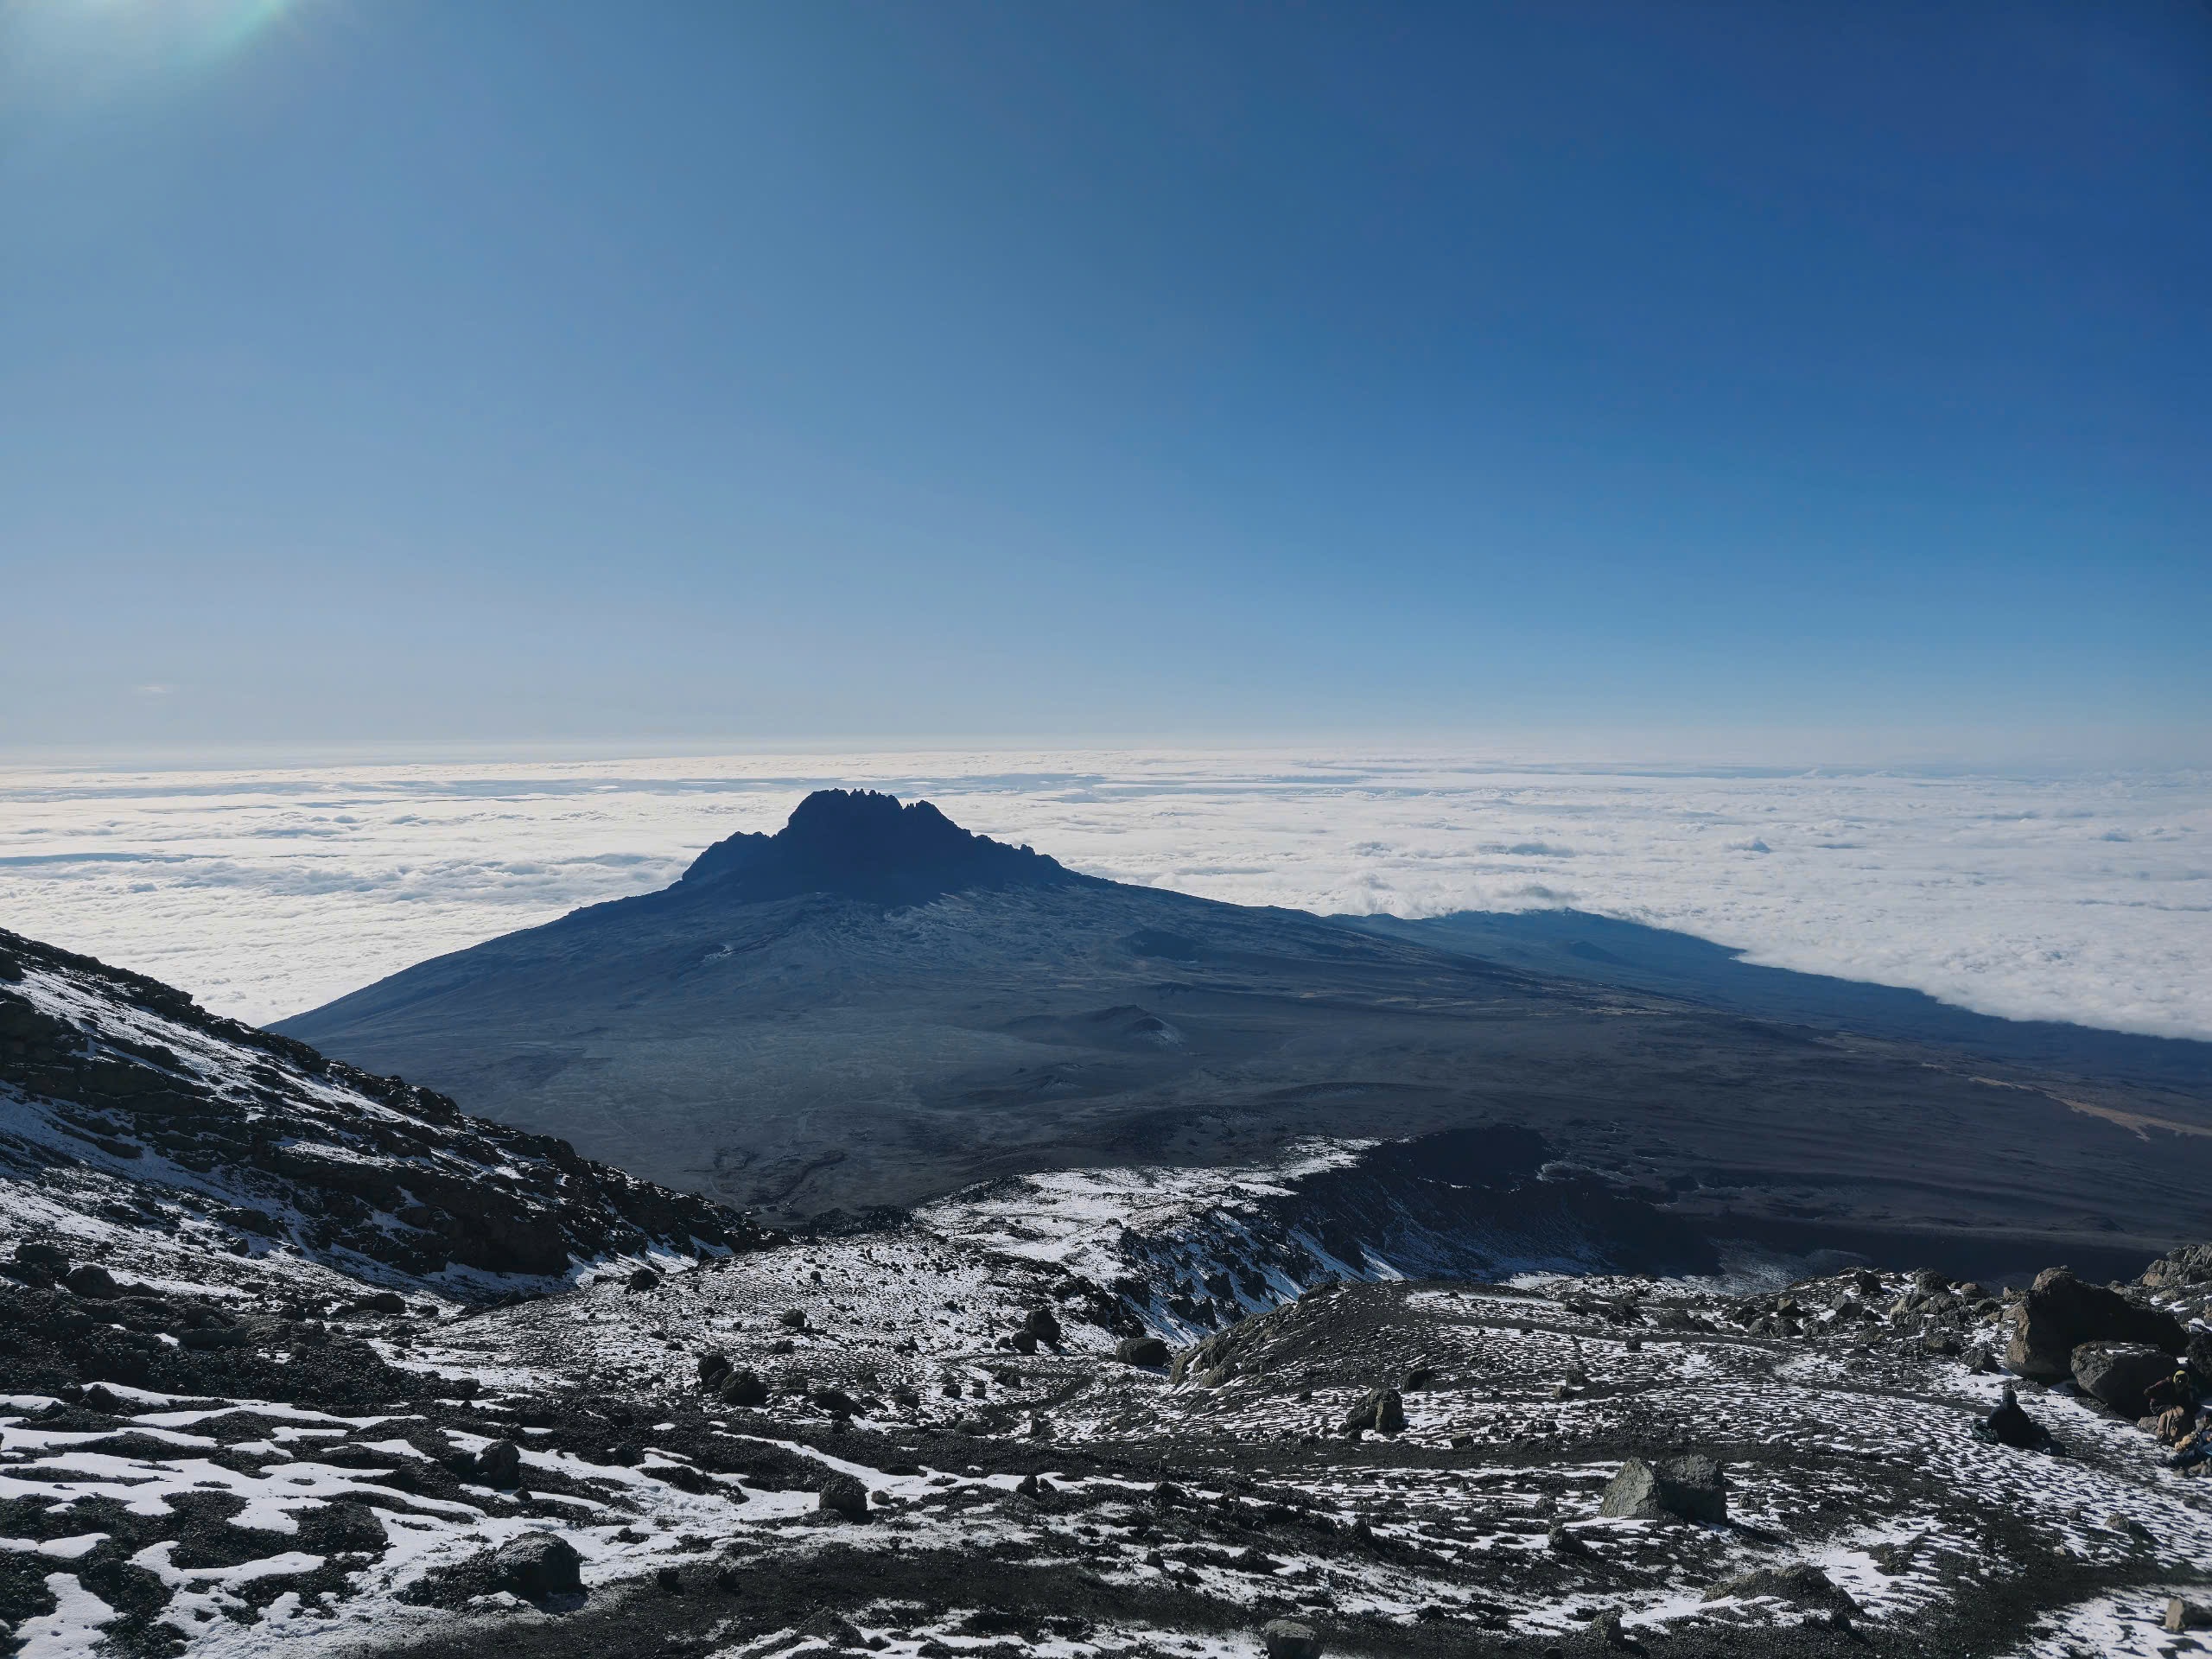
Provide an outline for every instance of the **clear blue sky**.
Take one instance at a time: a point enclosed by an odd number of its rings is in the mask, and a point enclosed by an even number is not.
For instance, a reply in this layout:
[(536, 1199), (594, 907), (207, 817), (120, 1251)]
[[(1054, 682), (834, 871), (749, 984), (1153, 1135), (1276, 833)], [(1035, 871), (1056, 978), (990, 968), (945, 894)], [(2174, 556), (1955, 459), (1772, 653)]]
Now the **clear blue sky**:
[(0, 748), (530, 739), (1420, 735), (1801, 730), (1866, 738), (2205, 752), (2212, 683), (2212, 10), (2202, 3), (1297, 4), (494, 3), (460, 0), (15, 0), (0, 31)]

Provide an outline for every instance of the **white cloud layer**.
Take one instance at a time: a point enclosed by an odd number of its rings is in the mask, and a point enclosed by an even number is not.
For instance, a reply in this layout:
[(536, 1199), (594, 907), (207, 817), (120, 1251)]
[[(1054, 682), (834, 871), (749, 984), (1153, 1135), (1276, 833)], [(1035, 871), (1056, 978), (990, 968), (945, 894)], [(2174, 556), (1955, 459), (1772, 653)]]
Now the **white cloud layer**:
[(928, 797), (968, 828), (1039, 847), (1079, 870), (1241, 902), (1416, 916), (1463, 909), (1573, 906), (1745, 947), (1760, 963), (1908, 986), (1991, 1014), (2070, 1020), (2137, 1032), (2212, 1039), (2212, 784), (2204, 773), (2018, 776), (1547, 766), (1433, 756), (1001, 752), (986, 753), (813, 754), (562, 763), (437, 763), (230, 772), (0, 771), (0, 924), (178, 982), (213, 1008), (258, 1022), (303, 1010), (415, 962), (598, 901), (664, 886), (707, 842), (741, 830), (774, 830), (804, 791), (834, 783)]

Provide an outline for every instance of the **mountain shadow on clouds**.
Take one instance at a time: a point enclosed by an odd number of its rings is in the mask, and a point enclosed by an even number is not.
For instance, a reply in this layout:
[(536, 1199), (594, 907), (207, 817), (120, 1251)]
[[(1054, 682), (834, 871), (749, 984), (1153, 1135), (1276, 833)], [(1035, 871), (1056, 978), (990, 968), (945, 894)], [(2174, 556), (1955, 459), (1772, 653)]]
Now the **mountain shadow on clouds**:
[(1748, 963), (1742, 950), (1686, 934), (1570, 909), (1511, 912), (1465, 912), (1412, 921), (1388, 916), (1338, 918), (1363, 931), (1429, 944), (1527, 971), (1688, 998), (1765, 1018), (1948, 1046), (2024, 1065), (2112, 1081), (2182, 1089), (2212, 1096), (2212, 1043), (2112, 1031), (2057, 1021), (2012, 1020), (1983, 1014), (1943, 1002), (1920, 991)]
[(400, 1072), (453, 1095), (467, 1109), (570, 1141), (591, 1157), (779, 1219), (931, 1198), (975, 1181), (1058, 1167), (1219, 1164), (1271, 1157), (1304, 1136), (1393, 1139), (1510, 1125), (1541, 1135), (1560, 1159), (1726, 1236), (1879, 1255), (1888, 1237), (1916, 1265), (1970, 1239), (1980, 1270), (2158, 1250), (2202, 1232), (2202, 1192), (2212, 1187), (2212, 1102), (2167, 1082), (2082, 1080), (1878, 1030), (1751, 1014), (1671, 980), (1630, 977), (1634, 941), (1585, 932), (1595, 953), (1473, 951), (1466, 940), (1227, 904), (1078, 875), (1041, 854), (969, 834), (927, 804), (835, 790), (808, 797), (781, 830), (718, 842), (666, 890), (600, 906), (411, 968), (277, 1027), (377, 1072)]

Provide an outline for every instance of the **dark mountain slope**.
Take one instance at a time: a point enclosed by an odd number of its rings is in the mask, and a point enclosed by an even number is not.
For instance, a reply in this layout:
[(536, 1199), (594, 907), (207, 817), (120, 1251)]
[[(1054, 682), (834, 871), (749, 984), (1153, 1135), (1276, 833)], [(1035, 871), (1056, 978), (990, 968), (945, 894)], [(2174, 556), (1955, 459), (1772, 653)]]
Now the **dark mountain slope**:
[(656, 1187), (580, 1156), (567, 1143), (466, 1116), (443, 1095), (326, 1059), (304, 1044), (209, 1015), (172, 987), (0, 931), (0, 1224), (24, 1236), (60, 1241), (61, 1249), (105, 1249), (121, 1236), (181, 1265), (210, 1253), (277, 1274), (308, 1267), (473, 1301), (566, 1278), (580, 1262), (641, 1251), (753, 1245), (761, 1236), (747, 1219), (692, 1195)]
[(1033, 854), (953, 842), (941, 817), (838, 794), (812, 798), (777, 837), (741, 837), (703, 854), (695, 874), (658, 893), (595, 907), (412, 969), (281, 1027), (368, 1066), (420, 1076), (483, 1112), (554, 1135), (641, 1174), (792, 1217), (834, 1206), (914, 1201), (990, 1176), (1076, 1164), (1231, 1162), (1302, 1135), (1408, 1135), (1501, 1122), (1536, 1129), (1568, 1160), (1725, 1232), (1883, 1251), (1891, 1239), (1916, 1261), (2046, 1262), (2067, 1248), (2154, 1250), (2212, 1229), (2212, 1113), (2187, 1093), (2049, 1077), (1955, 1051), (1756, 1019), (1664, 995), (1542, 976), (1291, 912), (1252, 909), (1072, 876)]

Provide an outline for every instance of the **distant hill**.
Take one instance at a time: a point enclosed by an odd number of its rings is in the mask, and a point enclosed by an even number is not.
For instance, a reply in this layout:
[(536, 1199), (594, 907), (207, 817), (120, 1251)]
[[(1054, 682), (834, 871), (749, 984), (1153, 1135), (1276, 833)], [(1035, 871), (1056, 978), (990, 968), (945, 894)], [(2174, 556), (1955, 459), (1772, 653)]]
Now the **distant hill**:
[(1802, 1246), (1834, 1244), (1996, 1271), (1995, 1261), (2150, 1253), (2212, 1230), (2212, 1109), (2203, 1092), (2147, 1075), (2120, 1082), (1776, 1007), (1768, 1018), (1583, 953), (1471, 954), (1468, 937), (1234, 906), (1076, 875), (1044, 855), (969, 835), (925, 804), (835, 791), (810, 796), (778, 835), (735, 836), (705, 851), (681, 881), (420, 964), (277, 1027), (366, 1067), (421, 1077), (480, 1112), (551, 1135), (649, 1179), (760, 1208), (766, 1219), (931, 1198), (979, 1179), (1071, 1165), (1230, 1162), (1307, 1135), (1395, 1136), (1509, 1123), (1540, 1132), (1566, 1162), (1738, 1236)]

